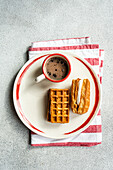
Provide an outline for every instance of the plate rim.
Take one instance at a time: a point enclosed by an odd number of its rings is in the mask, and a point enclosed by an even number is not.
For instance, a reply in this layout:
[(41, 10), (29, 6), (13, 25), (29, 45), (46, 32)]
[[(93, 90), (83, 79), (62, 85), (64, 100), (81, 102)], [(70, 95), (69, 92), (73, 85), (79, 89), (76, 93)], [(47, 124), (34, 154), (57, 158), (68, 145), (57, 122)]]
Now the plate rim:
[[(77, 55), (72, 53), (73, 52), (66, 52), (62, 51), (58, 50), (60, 51), (55, 50), (55, 52), (51, 51), (47, 52), (43, 52), (36, 55), (37, 56), (30, 59), (22, 66), (17, 74), (17, 75), (14, 82), (13, 91), (13, 101), (16, 112), (18, 116), (24, 125), (33, 132), (39, 135), (50, 138), (57, 139), (62, 139), (77, 135), (89, 127), (93, 119), (94, 119), (98, 112), (100, 104), (101, 104), (101, 91), (99, 79), (97, 75), (91, 65), (83, 58)], [(16, 92), (17, 82), (21, 74), (26, 67), (33, 61), (38, 58), (38, 59), (42, 59), (41, 58), (46, 56), (52, 53), (56, 53), (56, 51), (59, 53), (66, 55), (66, 54), (73, 55), (73, 57), (76, 57), (83, 61), (91, 70), (96, 78), (97, 83), (99, 91), (99, 101), (96, 109), (94, 114), (91, 118), (89, 122), (82, 128), (75, 132), (66, 136), (67, 135), (65, 135), (61, 137), (51, 137), (47, 135), (44, 133), (42, 133), (42, 131), (38, 129), (36, 130), (31, 127), (23, 118), (18, 109), (18, 107), (16, 101)]]

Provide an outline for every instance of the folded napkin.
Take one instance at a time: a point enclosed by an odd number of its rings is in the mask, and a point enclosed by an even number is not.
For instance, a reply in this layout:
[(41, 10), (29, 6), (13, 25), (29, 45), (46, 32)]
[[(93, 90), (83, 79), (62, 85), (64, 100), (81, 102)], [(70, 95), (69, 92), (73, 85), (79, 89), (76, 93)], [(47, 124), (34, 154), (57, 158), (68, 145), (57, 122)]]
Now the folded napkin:
[[(66, 51), (74, 53), (74, 54), (79, 56), (82, 57), (89, 62), (97, 74), (100, 80), (101, 88), (102, 88), (103, 65), (104, 54), (104, 50), (100, 49), (98, 44), (92, 44), (89, 37), (83, 37), (79, 38), (70, 38), (64, 39), (54, 40), (39, 42), (33, 42), (30, 49), (29, 50), (29, 59), (36, 56), (38, 54), (47, 51), (54, 50)], [(101, 105), (98, 113), (94, 120), (93, 120), (91, 124), (86, 130), (79, 134), (73, 137), (68, 138), (64, 139), (52, 139), (45, 137), (43, 137), (39, 135), (32, 132), (31, 133), (31, 145), (34, 146), (89, 146), (87, 147), (93, 146), (99, 144), (101, 144), (102, 140), (102, 134), (101, 115)]]

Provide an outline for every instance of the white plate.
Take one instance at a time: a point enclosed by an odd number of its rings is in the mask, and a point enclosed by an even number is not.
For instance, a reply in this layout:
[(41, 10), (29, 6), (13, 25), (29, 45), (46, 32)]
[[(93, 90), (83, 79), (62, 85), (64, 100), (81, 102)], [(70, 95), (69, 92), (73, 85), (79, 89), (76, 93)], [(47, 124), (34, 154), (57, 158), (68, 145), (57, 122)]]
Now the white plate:
[[(67, 53), (61, 52), (68, 57), (70, 61), (72, 66), (72, 70), (70, 75), (68, 79), (63, 82), (59, 83), (55, 83), (51, 82), (46, 79), (36, 85), (35, 81), (34, 81), (36, 77), (37, 76), (41, 74), (41, 66), (45, 58), (47, 57), (47, 51), (45, 54), (46, 56), (43, 56), (42, 53), (35, 58), (30, 59), (26, 64), (22, 67), (17, 76), (14, 84), (13, 95), (13, 99), (15, 108), (18, 115), (21, 120), (29, 129), (38, 134), (47, 137), (60, 139), (62, 138), (66, 138), (71, 136), (76, 135), (86, 129), (90, 124), (99, 110), (100, 100), (101, 95), (100, 92), (100, 84), (98, 78), (96, 74), (90, 65), (86, 61), (79, 57), (71, 53)], [(47, 101), (47, 95), (48, 89), (53, 88), (71, 88), (72, 79), (76, 79), (77, 78), (88, 78), (90, 81), (90, 89), (91, 87), (90, 96), (90, 106), (88, 112), (82, 115), (72, 113), (71, 108), (70, 111), (70, 119), (69, 123), (63, 124), (57, 124), (48, 122), (46, 117)], [(59, 51), (55, 51), (55, 52), (60, 53)], [(52, 53), (53, 52), (48, 52), (48, 53)]]

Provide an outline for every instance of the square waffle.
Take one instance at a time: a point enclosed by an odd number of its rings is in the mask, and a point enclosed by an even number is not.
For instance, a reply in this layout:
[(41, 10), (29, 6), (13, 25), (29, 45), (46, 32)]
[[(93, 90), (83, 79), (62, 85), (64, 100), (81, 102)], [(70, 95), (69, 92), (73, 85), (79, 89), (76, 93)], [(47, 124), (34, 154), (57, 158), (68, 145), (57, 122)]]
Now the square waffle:
[(49, 90), (48, 99), (48, 105), (47, 116), (47, 120), (53, 123), (68, 123), (69, 121), (69, 89), (51, 89)]

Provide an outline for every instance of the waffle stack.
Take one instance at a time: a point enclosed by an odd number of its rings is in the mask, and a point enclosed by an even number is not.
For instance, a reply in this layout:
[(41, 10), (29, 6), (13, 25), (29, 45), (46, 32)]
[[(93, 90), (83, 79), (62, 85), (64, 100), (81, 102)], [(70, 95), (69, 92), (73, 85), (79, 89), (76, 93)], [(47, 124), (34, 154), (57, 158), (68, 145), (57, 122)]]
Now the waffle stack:
[(79, 78), (75, 80), (72, 80), (71, 96), (71, 107), (73, 112), (76, 113), (82, 114), (87, 112), (89, 108), (90, 102), (90, 81), (87, 79), (83, 79), (83, 82), (81, 87), (80, 102), (78, 105), (77, 100), (77, 99), (79, 87), (79, 83), (80, 79)]
[(47, 120), (53, 123), (68, 123), (69, 121), (69, 89), (51, 89), (49, 90), (48, 99), (48, 103), (47, 116)]

